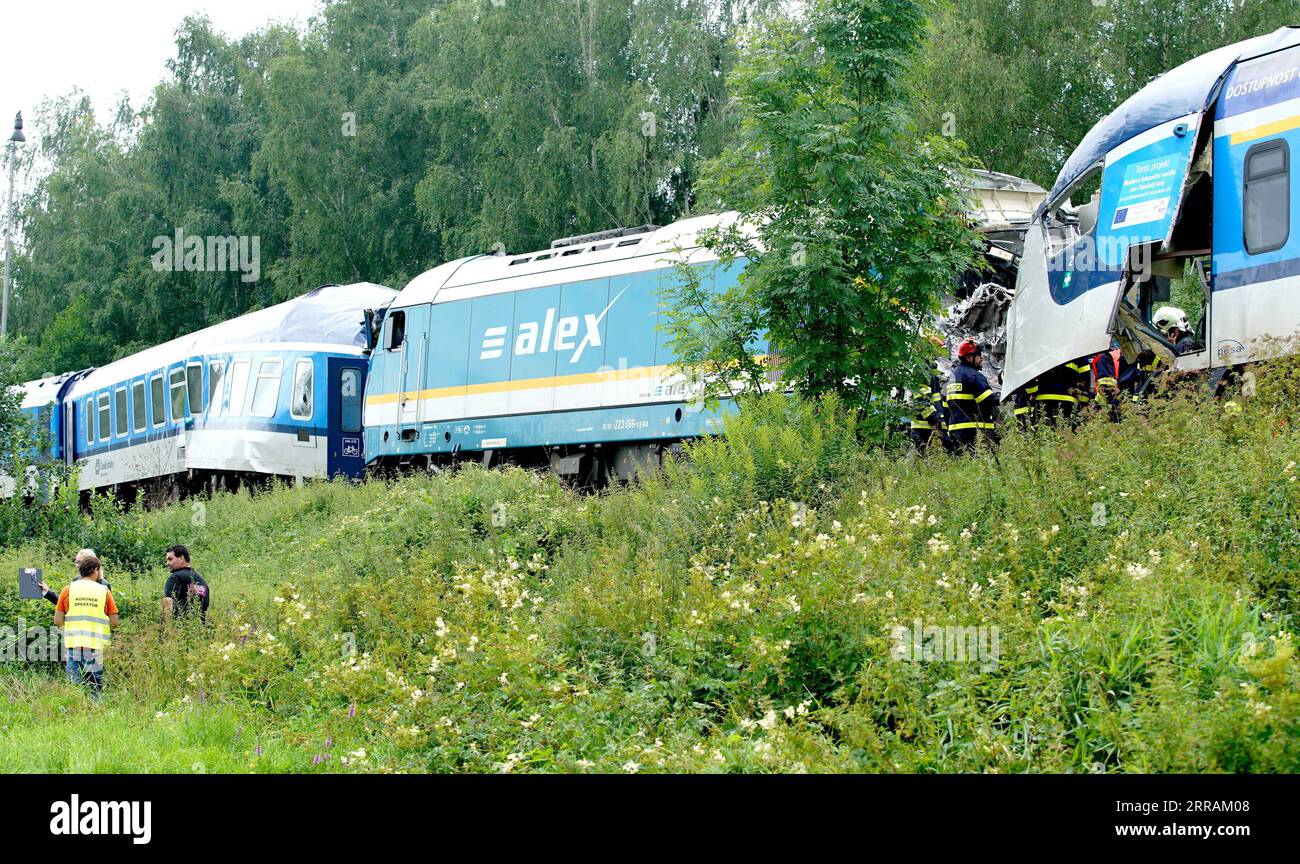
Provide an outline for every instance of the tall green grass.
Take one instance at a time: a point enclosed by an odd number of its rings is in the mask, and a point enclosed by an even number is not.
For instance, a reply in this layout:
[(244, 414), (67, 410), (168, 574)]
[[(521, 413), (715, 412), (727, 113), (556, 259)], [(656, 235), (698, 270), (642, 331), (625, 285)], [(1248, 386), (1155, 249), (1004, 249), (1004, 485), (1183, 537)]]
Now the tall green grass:
[[(66, 582), (75, 541), (101, 551), (125, 615), (108, 657), (110, 690), (100, 705), (62, 682), (52, 664), (0, 664), (0, 770), (35, 771), (1300, 771), (1300, 710), (1293, 642), (1300, 563), (1297, 372), (1288, 366), (1263, 379), (1239, 415), (1190, 396), (1156, 400), (1123, 421), (1009, 435), (998, 452), (960, 459), (861, 446), (854, 418), (837, 404), (772, 397), (746, 406), (723, 437), (691, 446), (687, 458), (631, 487), (585, 497), (533, 472), (473, 468), (361, 485), (336, 482), (188, 502), (148, 514), (101, 506), (73, 528), (0, 551), (0, 569), (33, 563)], [(185, 541), (216, 597), (209, 626), (164, 627), (156, 620), (163, 547)], [(895, 660), (895, 628), (921, 625), (998, 628), (998, 662)], [(48, 618), (49, 605), (0, 595), (4, 622)]]

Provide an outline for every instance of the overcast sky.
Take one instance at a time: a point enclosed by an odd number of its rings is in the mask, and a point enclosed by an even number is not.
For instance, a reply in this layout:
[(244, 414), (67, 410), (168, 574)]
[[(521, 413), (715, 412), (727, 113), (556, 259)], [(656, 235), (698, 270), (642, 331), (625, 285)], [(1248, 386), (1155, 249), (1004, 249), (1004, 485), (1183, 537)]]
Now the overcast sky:
[(5, 131), (0, 141), (7, 140), (14, 112), (22, 110), (25, 120), (33, 116), (35, 108), (46, 96), (60, 96), (78, 86), (93, 98), (97, 119), (106, 120), (123, 90), (130, 95), (133, 107), (140, 107), (158, 81), (166, 74), (165, 61), (174, 55), (174, 32), (186, 15), (206, 13), (218, 31), (238, 37), (272, 20), (303, 25), (320, 7), (319, 0), (5, 0), (0, 7), (0, 129)]

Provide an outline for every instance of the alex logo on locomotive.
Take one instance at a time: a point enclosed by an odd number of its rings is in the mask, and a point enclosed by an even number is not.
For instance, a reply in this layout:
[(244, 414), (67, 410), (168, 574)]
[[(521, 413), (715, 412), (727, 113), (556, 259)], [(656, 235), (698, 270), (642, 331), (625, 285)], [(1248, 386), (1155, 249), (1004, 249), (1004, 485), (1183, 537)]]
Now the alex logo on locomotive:
[[(578, 363), (587, 347), (598, 348), (602, 346), (600, 326), (603, 320), (625, 292), (620, 291), (599, 314), (585, 313), (580, 320), (585, 325), (584, 337), (575, 345), (574, 340), (578, 334), (580, 319), (576, 316), (567, 316), (556, 319), (559, 310), (555, 307), (548, 308), (543, 321), (529, 321), (520, 323), (514, 343), (513, 353), (518, 356), (549, 352), (573, 351), (569, 363)], [(509, 329), (507, 325), (485, 328), (479, 360), (497, 359), (502, 356)]]

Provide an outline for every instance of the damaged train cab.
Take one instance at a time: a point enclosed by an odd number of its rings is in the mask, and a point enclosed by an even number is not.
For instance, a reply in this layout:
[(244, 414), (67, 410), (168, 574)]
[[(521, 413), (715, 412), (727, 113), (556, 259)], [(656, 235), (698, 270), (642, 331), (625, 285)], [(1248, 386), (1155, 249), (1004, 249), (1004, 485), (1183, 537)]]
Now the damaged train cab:
[[(1147, 348), (1172, 369), (1220, 371), (1237, 364), (1292, 352), (1300, 326), (1300, 235), (1290, 231), (1290, 215), (1297, 203), (1291, 156), (1300, 144), (1300, 28), (1289, 27), (1203, 55), (1155, 79), (1090, 131), (1065, 165), (1028, 231), (1007, 324), (1008, 348), (1002, 391), (1009, 395), (1053, 368), (1110, 349), (1116, 340), (1131, 363)], [(1158, 309), (1171, 304), (1185, 308), (1194, 336), (1174, 344), (1153, 320)], [(1074, 208), (1070, 198), (1088, 198), (1087, 204)]]

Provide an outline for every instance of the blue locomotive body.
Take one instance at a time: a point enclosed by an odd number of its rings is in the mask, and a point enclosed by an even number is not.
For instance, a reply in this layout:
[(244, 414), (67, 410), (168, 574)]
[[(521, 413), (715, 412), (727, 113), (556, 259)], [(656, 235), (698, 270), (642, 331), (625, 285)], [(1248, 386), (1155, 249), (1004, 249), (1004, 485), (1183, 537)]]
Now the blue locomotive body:
[(483, 256), (447, 263), (414, 279), (392, 305), (371, 362), (366, 404), (366, 451), (371, 463), (404, 463), (468, 453), (490, 455), (502, 451), (543, 450), (562, 473), (577, 472), (576, 451), (610, 444), (609, 464), (618, 463), (617, 451), (640, 456), (667, 443), (720, 431), (722, 416), (735, 407), (728, 401), (711, 410), (679, 369), (661, 319), (662, 290), (681, 281), (680, 263), (694, 267), (704, 286), (719, 292), (735, 284), (744, 262), (723, 263), (696, 244), (697, 233), (734, 219), (734, 215), (691, 218), (657, 230), (594, 239), (523, 256)]

